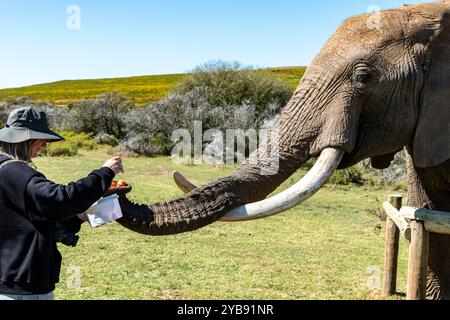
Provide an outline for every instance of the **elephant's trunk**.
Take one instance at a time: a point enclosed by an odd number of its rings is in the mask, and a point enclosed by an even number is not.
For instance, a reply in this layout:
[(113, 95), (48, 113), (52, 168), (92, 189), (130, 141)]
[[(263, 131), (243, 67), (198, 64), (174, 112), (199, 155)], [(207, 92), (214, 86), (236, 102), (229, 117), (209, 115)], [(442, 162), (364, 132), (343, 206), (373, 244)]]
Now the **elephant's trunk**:
[[(212, 182), (193, 191), (181, 198), (165, 203), (160, 203), (153, 205), (141, 205), (132, 203), (124, 195), (119, 199), (124, 217), (118, 221), (121, 225), (138, 233), (149, 235), (166, 235), (177, 234), (196, 230), (221, 219), (231, 210), (239, 207), (244, 204), (260, 200), (266, 197), (299, 168), (302, 164), (308, 160), (309, 156), (298, 157), (294, 162), (281, 153), (279, 167), (273, 167), (274, 172), (268, 174), (263, 170), (270, 170), (271, 163), (266, 156), (257, 157), (257, 163), (248, 161), (228, 177)], [(268, 141), (255, 153), (260, 153), (264, 150), (272, 149), (272, 142)]]
[(231, 209), (238, 207), (242, 204), (235, 191), (231, 188), (230, 184), (224, 181), (216, 181), (205, 186), (197, 190), (182, 198), (165, 203), (161, 203), (149, 206), (136, 204), (128, 200), (125, 196), (121, 196), (119, 200), (124, 217), (117, 221), (123, 226), (133, 231), (143, 234), (156, 236), (178, 234), (185, 232), (193, 231), (210, 224), (220, 219)]

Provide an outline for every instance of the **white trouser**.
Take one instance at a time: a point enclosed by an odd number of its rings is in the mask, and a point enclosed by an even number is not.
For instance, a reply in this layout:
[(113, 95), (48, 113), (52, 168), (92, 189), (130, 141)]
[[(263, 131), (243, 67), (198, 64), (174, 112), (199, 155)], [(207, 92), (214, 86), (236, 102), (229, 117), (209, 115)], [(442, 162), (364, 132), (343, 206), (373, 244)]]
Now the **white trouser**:
[(54, 295), (52, 291), (51, 293), (38, 295), (18, 295), (4, 294), (0, 294), (0, 300), (54, 300)]

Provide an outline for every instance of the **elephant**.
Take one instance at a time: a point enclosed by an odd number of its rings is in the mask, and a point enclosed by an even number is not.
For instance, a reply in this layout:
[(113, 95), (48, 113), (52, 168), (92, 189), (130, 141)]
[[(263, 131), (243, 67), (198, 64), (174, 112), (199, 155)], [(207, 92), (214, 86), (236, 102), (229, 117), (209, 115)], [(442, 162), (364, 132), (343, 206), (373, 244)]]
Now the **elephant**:
[[(369, 22), (371, 14), (353, 16), (342, 23), (308, 67), (298, 87), (271, 130), (279, 133), (277, 142), (269, 136), (251, 156), (228, 176), (197, 188), (177, 175), (178, 184), (188, 193), (184, 196), (167, 202), (150, 205), (132, 203), (124, 194), (119, 198), (124, 216), (118, 223), (131, 230), (146, 235), (168, 235), (196, 230), (220, 220), (235, 221), (266, 217), (296, 206), (319, 190), (335, 170), (345, 169), (367, 159), (375, 169), (388, 168), (396, 153), (406, 149), (408, 154), (408, 202), (410, 206), (450, 212), (450, 2), (441, 2), (406, 5), (398, 9), (380, 11), (379, 25), (375, 27)], [(450, 236), (431, 234), (427, 294), (429, 299), (450, 299)], [(318, 157), (317, 163), (304, 179), (283, 193), (266, 199), (276, 189), (310, 159)], [(263, 174), (264, 169), (271, 168), (271, 160), (266, 156), (276, 145), (279, 151), (279, 169), (271, 174)]]

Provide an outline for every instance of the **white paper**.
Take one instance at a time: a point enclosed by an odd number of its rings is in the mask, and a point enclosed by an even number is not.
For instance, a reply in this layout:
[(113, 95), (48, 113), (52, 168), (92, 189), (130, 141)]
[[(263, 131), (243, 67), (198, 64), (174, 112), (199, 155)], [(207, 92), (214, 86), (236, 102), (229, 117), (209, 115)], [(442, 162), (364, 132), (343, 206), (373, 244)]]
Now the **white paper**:
[(95, 228), (108, 223), (116, 220), (123, 217), (120, 205), (118, 199), (119, 198), (117, 195), (113, 195), (102, 199), (95, 203), (86, 213), (91, 227)]

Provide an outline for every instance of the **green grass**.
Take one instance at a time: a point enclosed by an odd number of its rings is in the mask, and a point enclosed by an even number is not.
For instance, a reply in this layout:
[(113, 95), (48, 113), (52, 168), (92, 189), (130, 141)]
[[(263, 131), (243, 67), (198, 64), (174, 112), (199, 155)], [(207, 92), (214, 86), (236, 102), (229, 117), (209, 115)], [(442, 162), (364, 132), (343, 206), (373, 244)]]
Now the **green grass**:
[(186, 75), (176, 74), (174, 75), (146, 76), (90, 80), (81, 80), (63, 81), (20, 88), (6, 89), (0, 90), (0, 100), (25, 96), (30, 98), (35, 101), (48, 101), (58, 105), (65, 105), (83, 99), (95, 98), (104, 92), (118, 91), (135, 100), (137, 105), (145, 104), (149, 101), (155, 101), (164, 98), (171, 88), (181, 79)]
[[(5, 89), (0, 90), (0, 101), (11, 98), (24, 97), (28, 97), (35, 101), (48, 101), (61, 106), (83, 99), (94, 98), (104, 92), (118, 91), (135, 100), (137, 106), (141, 106), (153, 101), (159, 100), (165, 97), (178, 81), (182, 80), (187, 74), (174, 74), (170, 75), (140, 76), (137, 77), (85, 80), (62, 81), (19, 88)], [(303, 67), (286, 67), (284, 68), (271, 68), (269, 71), (284, 80), (295, 90), (305, 70)]]
[[(299, 207), (274, 217), (258, 221), (229, 224), (219, 222), (195, 232), (175, 236), (159, 237), (144, 236), (129, 231), (114, 223), (92, 230), (89, 225), (84, 225), (81, 232), (81, 241), (76, 249), (60, 246), (63, 256), (61, 281), (56, 290), (56, 299), (289, 299), (379, 299), (376, 289), (368, 289), (367, 284), (373, 276), (370, 272), (371, 268), (382, 272), (384, 249), (384, 223), (376, 217), (381, 203), (392, 191), (365, 187), (336, 187), (328, 185), (315, 196)], [(142, 203), (152, 203), (171, 199), (182, 195), (171, 179), (170, 172), (175, 169), (184, 173), (195, 183), (200, 184), (228, 174), (233, 168), (196, 167), (175, 165), (167, 158), (124, 158), (125, 173), (118, 178), (127, 180), (135, 188), (129, 198)], [(40, 158), (35, 161), (39, 168), (48, 178), (60, 183), (67, 183), (85, 176), (92, 170), (101, 166), (111, 156), (103, 148), (92, 151), (81, 151), (79, 156), (71, 158)], [(398, 289), (404, 292), (406, 283), (406, 243), (402, 241), (400, 252)], [(72, 288), (74, 267), (80, 270), (81, 288)], [(287, 187), (304, 172), (299, 172), (279, 189)], [(374, 278), (381, 281), (381, 273)]]
[(297, 87), (306, 70), (306, 67), (281, 67), (279, 68), (270, 68), (269, 71), (274, 75), (287, 82), (294, 91)]

